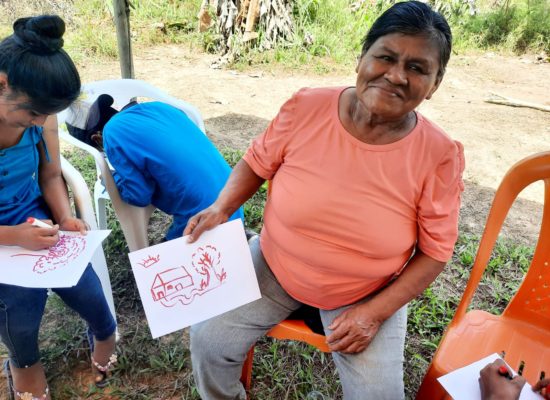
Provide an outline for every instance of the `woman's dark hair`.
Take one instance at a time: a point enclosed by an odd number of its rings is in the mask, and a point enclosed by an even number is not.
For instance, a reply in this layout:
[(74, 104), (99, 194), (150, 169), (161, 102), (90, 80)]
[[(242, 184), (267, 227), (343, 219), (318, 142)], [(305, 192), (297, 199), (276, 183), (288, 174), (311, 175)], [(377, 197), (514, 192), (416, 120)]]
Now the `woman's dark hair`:
[(450, 28), (444, 17), (440, 14), (432, 10), (430, 6), (424, 3), (417, 1), (408, 1), (395, 4), (384, 12), (374, 23), (363, 40), (361, 55), (362, 57), (379, 38), (389, 34), (399, 33), (405, 35), (424, 35), (432, 39), (437, 43), (440, 51), (438, 76), (442, 77), (450, 57), (452, 42), (452, 36)]
[(57, 15), (44, 15), (35, 17), (17, 19), (13, 25), (14, 33), (0, 42), (0, 72), (6, 73), (8, 84), (15, 95), (26, 95), (30, 98), (29, 108), (41, 114), (53, 114), (66, 108), (80, 95), (81, 81), (77, 70), (73, 62), (66, 52), (62, 49), (63, 41), (62, 37), (65, 31), (65, 22)]

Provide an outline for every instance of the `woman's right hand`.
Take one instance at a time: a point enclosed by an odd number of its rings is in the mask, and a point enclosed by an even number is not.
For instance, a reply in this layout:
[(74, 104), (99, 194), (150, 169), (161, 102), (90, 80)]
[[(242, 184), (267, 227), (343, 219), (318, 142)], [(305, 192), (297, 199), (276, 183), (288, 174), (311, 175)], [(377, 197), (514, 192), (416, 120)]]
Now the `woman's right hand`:
[(196, 241), (201, 236), (204, 231), (210, 230), (223, 223), (227, 222), (229, 215), (214, 204), (190, 218), (183, 232), (183, 235), (189, 235), (187, 242), (192, 243)]
[[(12, 227), (13, 228), (13, 232), (12, 240), (13, 244), (30, 250), (40, 250), (49, 248), (55, 245), (59, 239), (59, 225), (54, 225), (50, 228), (37, 227), (28, 222), (25, 222)], [(44, 220), (47, 224), (52, 225), (52, 221), (48, 220)]]

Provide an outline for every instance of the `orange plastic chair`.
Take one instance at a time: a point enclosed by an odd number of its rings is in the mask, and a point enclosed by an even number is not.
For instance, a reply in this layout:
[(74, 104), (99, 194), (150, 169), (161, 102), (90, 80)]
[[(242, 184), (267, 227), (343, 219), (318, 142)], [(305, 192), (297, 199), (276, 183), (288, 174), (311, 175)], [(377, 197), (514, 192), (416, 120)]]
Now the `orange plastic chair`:
[[(324, 352), (330, 352), (330, 351), (326, 342), (325, 336), (314, 332), (301, 320), (284, 320), (270, 330), (267, 334), (267, 336), (279, 339), (293, 340), (307, 343)], [(241, 381), (247, 392), (250, 390), (252, 382), (252, 367), (254, 352), (254, 346), (252, 346), (247, 355), (241, 374)]]
[[(505, 352), (505, 360), (516, 370), (524, 363), (523, 375), (532, 386), (538, 380), (542, 371), (550, 376), (550, 151), (533, 155), (518, 162), (507, 172), (496, 193), (487, 221), (467, 287), (453, 319), (449, 325), (443, 337), (416, 397), (417, 400), (434, 400), (450, 398), (436, 379), (441, 376), (456, 369), (467, 365), (493, 353)], [(538, 180), (544, 181), (545, 192), (544, 199), (544, 208), (541, 228), (533, 259), (522, 284), (501, 315), (495, 315), (479, 310), (467, 310), (489, 260), (493, 248), (506, 216), (517, 196), (525, 187)]]

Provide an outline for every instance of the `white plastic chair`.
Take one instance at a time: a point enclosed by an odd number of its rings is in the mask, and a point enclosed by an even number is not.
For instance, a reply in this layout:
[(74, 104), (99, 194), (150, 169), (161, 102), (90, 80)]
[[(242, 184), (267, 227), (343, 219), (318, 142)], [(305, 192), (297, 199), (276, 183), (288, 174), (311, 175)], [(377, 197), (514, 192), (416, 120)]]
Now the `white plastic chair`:
[[(92, 230), (98, 229), (96, 222), (95, 215), (89, 190), (82, 176), (65, 158), (61, 156), (61, 165), (63, 176), (68, 186), (71, 190), (73, 194), (75, 207), (77, 216), (86, 222)], [(106, 261), (102, 246), (99, 246), (93, 256), (91, 261), (94, 269), (99, 278), (106, 298), (113, 316), (116, 317), (111, 285)]]
[[(124, 202), (121, 198), (115, 184), (109, 167), (103, 153), (71, 136), (65, 129), (61, 129), (69, 112), (65, 110), (58, 114), (59, 132), (61, 139), (91, 154), (94, 158), (98, 174), (98, 178), (94, 186), (94, 200), (100, 229), (105, 229), (107, 225), (106, 216), (106, 201), (110, 199), (128, 245), (130, 252), (149, 246), (147, 230), (150, 217), (155, 208), (151, 205), (146, 207), (136, 207)], [(83, 86), (84, 101), (92, 103), (102, 94), (110, 94), (114, 100), (113, 107), (119, 109), (130, 102), (132, 98), (141, 97), (166, 103), (180, 109), (205, 133), (204, 123), (198, 110), (193, 106), (169, 95), (144, 81), (129, 79), (117, 79), (92, 82)]]

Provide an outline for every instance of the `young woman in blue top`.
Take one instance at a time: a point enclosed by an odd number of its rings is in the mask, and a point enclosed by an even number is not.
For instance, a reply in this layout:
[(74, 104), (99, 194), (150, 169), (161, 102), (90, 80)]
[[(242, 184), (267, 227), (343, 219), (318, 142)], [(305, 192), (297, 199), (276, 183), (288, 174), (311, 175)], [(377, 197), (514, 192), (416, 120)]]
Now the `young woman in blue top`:
[[(55, 244), (59, 238), (59, 230), (86, 232), (86, 224), (72, 215), (67, 190), (61, 173), (56, 113), (67, 107), (79, 96), (81, 83), (76, 67), (63, 48), (64, 21), (55, 15), (18, 19), (14, 24), (14, 33), (0, 42), (0, 244), (19, 246), (32, 250), (45, 249)], [(9, 351), (9, 362), (5, 367), (10, 378), (11, 396), (22, 400), (51, 399), (43, 368), (39, 360), (38, 333), (47, 297), (47, 290), (0, 284), (0, 338)], [(76, 287), (52, 290), (87, 322), (95, 343), (92, 358), (93, 369), (98, 387), (106, 384), (107, 371), (114, 361), (115, 334), (116, 324), (107, 304), (99, 279), (89, 264)], [(44, 220), (52, 226), (48, 228), (34, 226), (27, 221), (28, 216)]]

